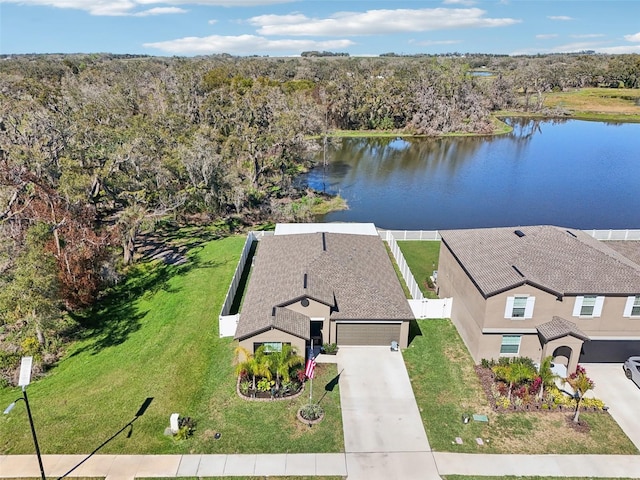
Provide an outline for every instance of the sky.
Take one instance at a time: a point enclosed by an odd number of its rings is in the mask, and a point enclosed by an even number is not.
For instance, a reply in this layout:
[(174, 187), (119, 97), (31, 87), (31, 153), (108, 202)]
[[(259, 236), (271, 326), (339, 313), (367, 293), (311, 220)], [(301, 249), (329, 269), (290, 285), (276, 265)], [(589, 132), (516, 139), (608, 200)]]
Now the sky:
[(485, 53), (514, 55), (575, 52), (589, 50), (601, 53), (640, 53), (640, 0), (440, 0), (436, 1), (318, 0), (0, 0), (0, 54), (51, 53), (95, 53), (140, 54), (159, 56), (189, 56), (225, 53), (236, 55), (296, 56), (311, 50), (347, 53), (352, 56), (373, 56), (387, 53), (406, 54)]

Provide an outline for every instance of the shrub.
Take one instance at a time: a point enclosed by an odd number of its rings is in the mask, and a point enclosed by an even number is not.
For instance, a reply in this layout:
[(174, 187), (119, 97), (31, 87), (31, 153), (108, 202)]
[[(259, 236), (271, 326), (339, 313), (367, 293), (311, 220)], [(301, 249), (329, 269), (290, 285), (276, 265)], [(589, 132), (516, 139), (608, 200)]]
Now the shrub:
[(322, 351), (327, 354), (335, 354), (338, 350), (338, 345), (335, 343), (324, 343), (322, 347)]
[(323, 409), (317, 404), (305, 404), (300, 410), (300, 416), (306, 420), (312, 421), (320, 418), (324, 413)]
[(193, 435), (196, 427), (196, 421), (190, 417), (180, 417), (178, 421), (178, 432), (173, 436), (177, 440), (185, 440)]
[(272, 386), (276, 385), (275, 384), (275, 381), (267, 379), (268, 378), (261, 378), (257, 383), (256, 388), (257, 386), (257, 390), (263, 392), (267, 392), (271, 390)]
[(504, 409), (508, 409), (511, 404), (510, 400), (506, 397), (505, 396), (501, 396), (496, 399), (496, 405)]
[(593, 408), (602, 409), (605, 405), (603, 401), (599, 399), (595, 398), (583, 398), (581, 404), (584, 408)]
[(245, 379), (244, 379), (242, 380), (241, 380), (239, 388), (240, 388), (240, 392), (244, 395), (247, 395), (251, 386), (251, 382), (249, 380)]
[(481, 366), (484, 368), (490, 368), (494, 366), (495, 365), (495, 361), (493, 359), (489, 360), (485, 358), (484, 358), (482, 359), (481, 360)]

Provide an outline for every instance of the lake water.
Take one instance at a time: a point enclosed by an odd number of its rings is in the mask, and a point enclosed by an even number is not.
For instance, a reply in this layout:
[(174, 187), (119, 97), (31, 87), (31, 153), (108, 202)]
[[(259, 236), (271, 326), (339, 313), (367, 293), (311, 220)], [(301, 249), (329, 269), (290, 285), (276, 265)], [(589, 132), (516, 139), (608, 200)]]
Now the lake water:
[(318, 190), (339, 194), (348, 201), (349, 210), (330, 213), (317, 221), (373, 222), (380, 228), (394, 229), (425, 230), (542, 224), (550, 224), (583, 229), (613, 229), (640, 228), (640, 124), (617, 124), (571, 120), (553, 120), (537, 121), (514, 119), (508, 121), (515, 128), (512, 134), (492, 137), (417, 139), (348, 138), (331, 140), (327, 152), (328, 167), (322, 168), (322, 153), (318, 154), (321, 164), (300, 180)]

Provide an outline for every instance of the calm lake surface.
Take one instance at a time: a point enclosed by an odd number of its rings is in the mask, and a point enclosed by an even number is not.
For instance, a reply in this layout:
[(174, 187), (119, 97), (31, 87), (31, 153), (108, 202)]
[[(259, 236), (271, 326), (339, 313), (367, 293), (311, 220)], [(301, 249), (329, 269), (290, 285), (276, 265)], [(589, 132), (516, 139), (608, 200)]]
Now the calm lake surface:
[(640, 124), (616, 124), (570, 120), (552, 120), (538, 121), (513, 119), (508, 122), (515, 128), (513, 134), (491, 137), (424, 139), (343, 138), (331, 140), (327, 149), (328, 167), (322, 168), (322, 152), (319, 153), (320, 165), (300, 180), (318, 190), (339, 194), (348, 201), (349, 210), (330, 213), (318, 221), (372, 222), (384, 229), (426, 230), (543, 224), (550, 224), (583, 229), (613, 229), (640, 228)]

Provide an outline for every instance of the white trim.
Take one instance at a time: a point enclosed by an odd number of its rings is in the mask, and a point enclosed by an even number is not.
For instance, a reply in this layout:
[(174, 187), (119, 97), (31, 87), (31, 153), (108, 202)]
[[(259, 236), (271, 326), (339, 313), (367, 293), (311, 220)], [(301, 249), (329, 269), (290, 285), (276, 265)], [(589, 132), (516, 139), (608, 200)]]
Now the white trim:
[[(580, 314), (583, 304), (585, 296), (576, 296), (576, 298), (572, 315), (573, 317), (586, 318), (597, 318), (601, 316), (602, 311), (605, 297), (603, 296), (595, 296), (595, 300), (592, 315), (582, 315)], [(594, 297), (591, 294), (590, 297)]]
[(597, 296), (596, 299), (593, 313), (593, 317), (600, 317), (602, 312), (605, 297), (603, 296)]
[(533, 313), (535, 301), (535, 297), (531, 296), (527, 297), (527, 301), (525, 309), (525, 313), (524, 317), (525, 319), (529, 319), (533, 317)]
[[(527, 294), (515, 294), (515, 295), (507, 297), (506, 301), (504, 317), (506, 319), (518, 320), (522, 320), (529, 319), (533, 317), (533, 312), (535, 301), (535, 297)], [(516, 298), (526, 298), (524, 313), (522, 317), (514, 317), (513, 313), (515, 301)]]
[(398, 321), (386, 320), (336, 320), (335, 323), (338, 324), (402, 324), (403, 322), (402, 320)]
[(507, 297), (506, 302), (504, 318), (508, 319), (512, 319), (513, 307), (515, 298), (514, 296), (511, 296)]
[[(521, 347), (522, 337), (521, 335), (503, 335), (501, 341), (499, 356), (518, 356)], [(501, 351), (503, 346), (511, 346), (515, 345), (515, 343), (511, 344), (504, 344), (505, 336), (507, 336), (518, 339), (517, 346), (518, 347), (516, 352), (506, 352), (504, 353)]]
[(627, 297), (627, 299), (624, 310), (623, 316), (627, 318), (640, 318), (640, 315), (632, 315), (632, 309), (633, 309), (636, 298), (640, 296), (631, 296)]
[(589, 337), (591, 341), (597, 340), (601, 340), (622, 341), (640, 341), (640, 336), (592, 336), (590, 335)]
[(580, 317), (580, 313), (582, 306), (582, 305), (584, 298), (583, 296), (577, 296), (575, 299), (574, 307), (572, 315), (574, 317)]
[(537, 328), (483, 328), (482, 331), (483, 334), (504, 334), (508, 335), (527, 334), (533, 334), (537, 333)]

